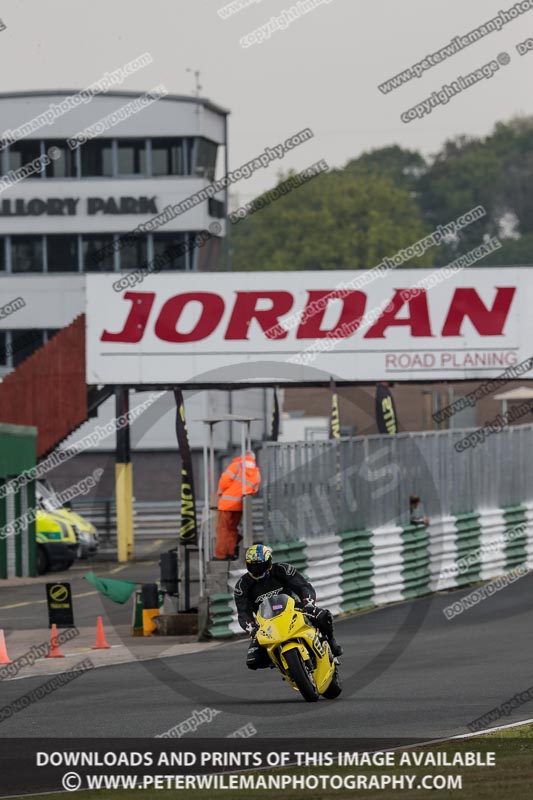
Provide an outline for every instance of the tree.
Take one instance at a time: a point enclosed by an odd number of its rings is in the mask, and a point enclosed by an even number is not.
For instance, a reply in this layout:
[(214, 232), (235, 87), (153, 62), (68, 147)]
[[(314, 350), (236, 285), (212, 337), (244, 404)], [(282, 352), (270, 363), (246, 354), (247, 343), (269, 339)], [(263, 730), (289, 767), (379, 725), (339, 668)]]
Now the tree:
[(420, 152), (403, 149), (398, 144), (373, 150), (364, 153), (356, 159), (348, 162), (345, 169), (358, 175), (379, 175), (389, 178), (398, 186), (417, 195), (419, 190), (419, 182), (421, 177), (427, 170), (428, 166)]
[(367, 269), (412, 244), (441, 225), (447, 225), (477, 206), (483, 206), (487, 213), (483, 218), (463, 228), (458, 235), (427, 251), (423, 257), (403, 262), (402, 267), (443, 266), (481, 243), (485, 238), (497, 236), (504, 246), (481, 261), (477, 265), (509, 265), (533, 263), (533, 117), (521, 117), (497, 124), (489, 136), (482, 138), (460, 136), (445, 142), (440, 151), (427, 161), (417, 152), (394, 145), (366, 152), (347, 163), (346, 167), (319, 176), (253, 213), (233, 227), (233, 262), (236, 269), (248, 270), (345, 269)]
[(515, 217), (517, 222), (517, 229), (521, 235), (533, 232), (533, 117), (519, 117), (506, 124), (500, 123), (496, 126), (495, 131), (489, 142), (503, 166), (501, 185), (500, 189), (502, 200), (503, 211)]
[[(345, 169), (332, 171), (316, 177), (235, 224), (233, 230), (233, 265), (236, 270), (324, 270), (367, 269), (376, 265), (386, 256), (392, 257), (400, 250), (413, 244), (427, 233), (416, 202), (407, 190), (397, 185), (388, 177)], [(430, 266), (434, 253), (430, 249), (424, 256), (404, 262), (410, 266)]]
[(483, 266), (524, 266), (533, 264), (533, 233), (528, 233), (516, 239), (508, 239), (502, 241), (503, 247), (488, 256), (479, 264)]
[[(519, 118), (506, 123), (497, 124), (493, 133), (484, 139), (461, 137), (446, 142), (442, 149), (434, 158), (428, 170), (420, 179), (420, 201), (426, 221), (433, 227), (453, 220), (475, 206), (484, 205), (487, 216), (460, 232), (457, 241), (440, 249), (437, 263), (441, 264), (476, 245), (486, 236), (499, 236), (503, 241), (533, 231), (533, 118)], [(514, 258), (516, 253), (529, 254), (528, 261), (533, 259), (533, 251), (529, 249), (529, 240), (524, 243), (525, 249), (511, 242), (487, 260), (478, 263), (514, 263), (500, 260), (504, 258)]]
[(455, 140), (446, 142), (441, 152), (437, 154), (427, 172), (420, 181), (421, 201), (426, 219), (432, 228), (452, 222), (473, 208), (482, 205), (487, 210), (487, 215), (475, 223), (465, 228), (460, 232), (456, 241), (442, 246), (437, 259), (439, 265), (444, 264), (456, 257), (459, 253), (466, 252), (481, 242), (485, 235), (494, 236), (499, 232), (498, 219), (502, 210), (502, 202), (500, 186), (501, 178), (501, 164), (492, 149), (483, 145), (480, 140), (459, 137)]

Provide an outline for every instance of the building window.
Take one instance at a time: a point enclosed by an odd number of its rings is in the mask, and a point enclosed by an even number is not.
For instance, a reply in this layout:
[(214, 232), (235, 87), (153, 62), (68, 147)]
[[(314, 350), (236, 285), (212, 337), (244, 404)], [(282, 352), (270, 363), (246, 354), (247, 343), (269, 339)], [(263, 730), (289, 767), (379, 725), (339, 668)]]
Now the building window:
[(193, 171), (194, 150), (195, 146), (195, 139), (192, 137), (188, 137), (186, 140), (186, 156), (187, 170), (187, 174), (192, 175)]
[(81, 155), (81, 171), (82, 177), (113, 177), (112, 158), (112, 144), (111, 140), (95, 139), (87, 142), (80, 147)]
[(118, 140), (117, 145), (117, 165), (118, 175), (122, 176), (135, 175), (142, 175), (146, 174), (146, 143), (143, 138), (138, 140)]
[(132, 270), (146, 267), (147, 257), (147, 236), (132, 236), (120, 249), (120, 266), (121, 270)]
[(11, 268), (13, 273), (22, 272), (43, 272), (43, 253), (42, 238), (39, 234), (35, 236), (11, 236)]
[(48, 272), (76, 272), (79, 270), (78, 263), (78, 241), (76, 235), (47, 235), (47, 258)]
[(198, 138), (196, 142), (196, 155), (194, 167), (194, 174), (205, 178), (211, 181), (214, 180), (216, 164), (218, 144), (204, 138)]
[(11, 331), (12, 344), (11, 348), (12, 356), (12, 366), (16, 367), (40, 347), (44, 344), (44, 331), (35, 329), (20, 329)]
[(94, 235), (84, 235), (82, 238), (83, 260), (83, 269), (88, 272), (99, 272), (114, 271), (114, 265), (113, 236), (105, 234), (96, 234)]
[(6, 267), (5, 258), (5, 239), (4, 237), (0, 237), (0, 272), (1, 272), (5, 271)]
[[(154, 260), (159, 257), (158, 261), (154, 263), (154, 267), (159, 271), (172, 270), (187, 270), (187, 260), (188, 262), (186, 248), (186, 234), (182, 233), (167, 233), (163, 234), (154, 234), (153, 240), (154, 250)], [(160, 261), (164, 259), (165, 264)]]
[(60, 158), (51, 160), (45, 169), (46, 178), (72, 178), (76, 177), (76, 151), (69, 148), (65, 141), (59, 140), (45, 140), (44, 145), (46, 154), (51, 147), (57, 148), (61, 154)]
[(208, 198), (208, 214), (212, 217), (216, 218), (221, 219), (225, 217), (225, 205), (223, 201), (217, 200), (214, 198)]
[(169, 139), (162, 138), (152, 140), (152, 174), (155, 176), (178, 175), (186, 175), (186, 139)]
[[(40, 141), (36, 140), (22, 140), (10, 145), (9, 149), (8, 166), (9, 171), (16, 170), (31, 163), (31, 162), (40, 157), (41, 153), (40, 146)], [(33, 172), (33, 177), (39, 177), (41, 170)]]
[(9, 368), (15, 368), (22, 362), (57, 334), (60, 329), (14, 329), (8, 330), (0, 331), (0, 367)]

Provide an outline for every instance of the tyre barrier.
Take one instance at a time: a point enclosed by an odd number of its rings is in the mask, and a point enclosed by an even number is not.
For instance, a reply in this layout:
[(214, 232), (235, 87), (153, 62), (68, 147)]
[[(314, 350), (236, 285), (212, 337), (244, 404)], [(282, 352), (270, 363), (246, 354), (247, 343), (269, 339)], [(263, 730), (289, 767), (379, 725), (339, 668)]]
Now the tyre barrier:
[[(432, 520), (429, 525), (384, 526), (371, 530), (359, 530), (327, 535), (307, 542), (299, 540), (272, 544), (275, 561), (290, 562), (309, 579), (316, 589), (318, 604), (329, 609), (336, 615), (402, 601), (495, 578), (523, 564), (533, 564), (533, 502), (496, 509), (486, 509)], [(219, 593), (209, 598), (209, 618), (208, 635), (214, 638), (226, 638), (242, 632), (238, 623), (233, 597), (234, 586), (243, 571), (231, 570), (227, 593)]]

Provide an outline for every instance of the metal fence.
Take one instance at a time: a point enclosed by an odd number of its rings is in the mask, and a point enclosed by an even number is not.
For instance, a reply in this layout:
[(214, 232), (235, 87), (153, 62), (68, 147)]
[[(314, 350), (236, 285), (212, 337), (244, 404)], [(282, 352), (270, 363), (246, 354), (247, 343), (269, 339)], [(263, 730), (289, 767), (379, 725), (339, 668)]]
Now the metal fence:
[(326, 534), (377, 527), (391, 523), (404, 524), (409, 520), (409, 496), (413, 491), (420, 495), (426, 514), (434, 518), (526, 502), (533, 499), (533, 424), (508, 428), (488, 436), (483, 443), (459, 451), (456, 447), (472, 430), (461, 430), (361, 437), (324, 442), (268, 443), (261, 452), (262, 487), (266, 536), (268, 541), (309, 540)]
[[(135, 541), (147, 541), (162, 538), (170, 538), (175, 537), (178, 542), (180, 515), (180, 501), (156, 501), (152, 502), (134, 501), (134, 535)], [(71, 501), (72, 510), (94, 524), (98, 531), (100, 551), (116, 550), (117, 542), (117, 523), (116, 502), (114, 498), (76, 498)], [(254, 538), (261, 538), (263, 531), (263, 515), (264, 511), (262, 499), (254, 500), (252, 506), (253, 532)], [(203, 502), (199, 501), (196, 505), (197, 519), (199, 524), (202, 517)]]

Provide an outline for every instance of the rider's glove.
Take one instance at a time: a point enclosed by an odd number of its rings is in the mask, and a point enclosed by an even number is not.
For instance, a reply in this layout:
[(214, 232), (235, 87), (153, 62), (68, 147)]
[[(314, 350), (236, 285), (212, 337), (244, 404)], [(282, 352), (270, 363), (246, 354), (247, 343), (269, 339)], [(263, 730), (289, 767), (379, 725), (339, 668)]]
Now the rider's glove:
[(315, 609), (315, 604), (313, 598), (302, 598), (302, 611), (305, 613), (314, 613)]
[(254, 621), (250, 621), (247, 625), (245, 631), (252, 637), (254, 637), (257, 632), (259, 628), (258, 624)]

